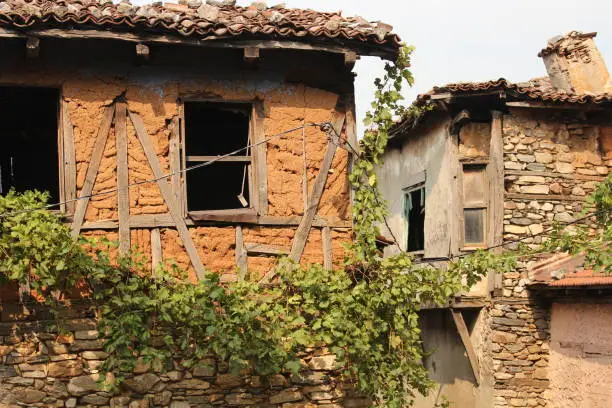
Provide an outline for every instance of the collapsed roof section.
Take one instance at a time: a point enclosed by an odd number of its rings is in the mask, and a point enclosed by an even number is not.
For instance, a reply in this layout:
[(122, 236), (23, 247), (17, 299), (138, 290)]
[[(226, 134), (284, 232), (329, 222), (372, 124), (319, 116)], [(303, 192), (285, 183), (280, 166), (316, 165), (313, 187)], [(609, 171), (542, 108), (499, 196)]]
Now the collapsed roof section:
[[(341, 12), (327, 13), (310, 10), (288, 9), (281, 5), (268, 8), (264, 2), (256, 2), (248, 7), (236, 7), (233, 1), (208, 0), (204, 2), (200, 0), (180, 1), (180, 4), (156, 2), (141, 6), (132, 5), (126, 0), (116, 4), (109, 0), (30, 0), (0, 0), (0, 30), (11, 32), (15, 31), (28, 34), (70, 38), (61, 32), (79, 31), (83, 38), (109, 38), (108, 33), (125, 34), (123, 39), (135, 41), (134, 35), (142, 35), (143, 40), (170, 39), (169, 42), (199, 45), (250, 40), (267, 40), (283, 42), (292, 42), (345, 48), (362, 55), (370, 55), (393, 60), (400, 49), (400, 39), (392, 30), (392, 26), (379, 22), (369, 22), (361, 17), (343, 17)], [(278, 48), (290, 48), (279, 44)]]

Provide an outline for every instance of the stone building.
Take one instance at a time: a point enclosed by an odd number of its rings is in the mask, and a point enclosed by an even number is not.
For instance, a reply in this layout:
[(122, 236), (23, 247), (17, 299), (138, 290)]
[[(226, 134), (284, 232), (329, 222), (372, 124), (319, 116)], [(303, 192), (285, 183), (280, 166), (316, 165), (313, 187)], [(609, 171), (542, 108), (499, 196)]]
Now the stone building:
[[(389, 225), (401, 248), (429, 262), (442, 262), (475, 249), (517, 245), (516, 240), (537, 246), (555, 222), (572, 223), (585, 207), (585, 198), (608, 174), (612, 161), (612, 100), (610, 75), (594, 41), (595, 33), (572, 32), (552, 39), (539, 55), (544, 61), (549, 76), (515, 84), (502, 79), (477, 83), (457, 83), (439, 87), (419, 97), (415, 104), (429, 108), (419, 118), (401, 121), (394, 129), (384, 162), (379, 171), (383, 194), (390, 204)], [(612, 333), (609, 329), (611, 280), (581, 269), (581, 259), (552, 258), (503, 275), (492, 273), (445, 309), (423, 310), (423, 339), (425, 348), (434, 352), (424, 361), (441, 388), (428, 398), (423, 398), (417, 406), (427, 407), (444, 395), (458, 407), (605, 407), (612, 405), (612, 385), (610, 371)]]
[[(121, 253), (136, 247), (153, 265), (171, 260), (187, 271), (194, 282), (206, 271), (219, 273), (223, 282), (247, 279), (268, 281), (277, 257), (282, 254), (302, 263), (321, 263), (328, 267), (341, 263), (352, 226), (348, 170), (352, 159), (347, 144), (356, 144), (352, 67), (360, 55), (394, 59), (401, 43), (389, 26), (335, 13), (288, 9), (259, 2), (239, 8), (231, 0), (195, 0), (140, 6), (108, 0), (0, 0), (0, 191), (34, 189), (47, 190), (76, 235), (103, 236), (119, 242)], [(210, 360), (188, 372), (173, 371), (163, 374), (141, 366), (119, 396), (100, 391), (94, 379), (105, 354), (94, 323), (76, 309), (65, 312), (63, 326), (73, 331), (68, 335), (51, 332), (48, 312), (33, 305), (21, 305), (12, 287), (2, 287), (0, 303), (0, 406), (103, 406), (124, 407), (170, 406), (174, 408), (249, 405), (272, 407), (357, 406), (364, 401), (351, 395), (334, 376), (332, 356), (316, 355), (306, 358), (311, 368), (298, 377), (279, 375), (266, 382), (255, 376), (232, 377), (224, 364)]]

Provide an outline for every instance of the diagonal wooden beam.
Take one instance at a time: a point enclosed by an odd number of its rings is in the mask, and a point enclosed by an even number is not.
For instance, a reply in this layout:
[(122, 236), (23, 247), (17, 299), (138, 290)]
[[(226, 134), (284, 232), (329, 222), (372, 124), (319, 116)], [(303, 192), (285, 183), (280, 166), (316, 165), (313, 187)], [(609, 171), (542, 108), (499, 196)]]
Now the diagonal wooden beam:
[(78, 236), (83, 223), (85, 214), (97, 175), (114, 116), (115, 110), (114, 104), (105, 109), (92, 152), (84, 183), (79, 197), (81, 198), (77, 203), (74, 217), (72, 225), (72, 236)]
[(203, 279), (206, 273), (182, 215), (179, 204), (175, 199), (170, 186), (162, 171), (161, 166), (151, 140), (139, 115), (129, 111), (129, 116), (132, 122), (138, 138), (142, 146), (154, 175), (163, 197), (170, 211), (170, 214), (173, 220), (194, 268), (199, 279)]
[(475, 380), (477, 385), (480, 384), (479, 365), (477, 357), (471, 341), (468, 329), (462, 314), (460, 310), (455, 309), (451, 309), (451, 313), (459, 334), (467, 353), (467, 356), (471, 366)]
[[(340, 142), (337, 135), (340, 135), (344, 126), (346, 116), (344, 112), (337, 111), (332, 122), (333, 129), (329, 129), (329, 140), (324, 158), (310, 195), (306, 211), (299, 225), (293, 240), (292, 247), (288, 259), (294, 262), (299, 263), (303, 254), (304, 249), (314, 221), (333, 161)], [(259, 282), (263, 284), (269, 283), (276, 274), (276, 267), (265, 275)]]
[(117, 177), (118, 199), (119, 231), (119, 251), (121, 255), (127, 254), (130, 249), (130, 215), (129, 190), (128, 186), (129, 182), (128, 173), (128, 147), (127, 124), (127, 107), (125, 102), (120, 102), (116, 103), (115, 123), (116, 145), (117, 157)]

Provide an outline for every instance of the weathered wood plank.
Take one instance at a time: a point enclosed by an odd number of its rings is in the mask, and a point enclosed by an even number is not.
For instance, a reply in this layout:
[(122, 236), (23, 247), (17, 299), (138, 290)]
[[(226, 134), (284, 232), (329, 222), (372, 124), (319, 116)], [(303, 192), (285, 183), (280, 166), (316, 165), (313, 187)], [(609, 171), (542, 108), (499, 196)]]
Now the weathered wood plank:
[(174, 117), (170, 125), (169, 155), (169, 165), (172, 175), (170, 179), (173, 196), (178, 203), (182, 203), (182, 198), (180, 180), (181, 175), (178, 173), (181, 168), (180, 134), (180, 126), (178, 117)]
[(220, 222), (237, 223), (257, 223), (258, 217), (256, 211), (252, 209), (237, 209), (233, 210), (226, 210), (204, 211), (195, 211), (189, 212), (189, 217), (195, 221), (207, 221), (212, 222), (216, 221)]
[(128, 147), (127, 124), (127, 107), (125, 102), (120, 102), (116, 103), (115, 123), (117, 162), (118, 214), (119, 218), (119, 250), (120, 254), (124, 255), (128, 253), (130, 249), (130, 229), (129, 220), (130, 214), (128, 168)]
[(250, 255), (260, 255), (281, 256), (288, 255), (291, 248), (289, 247), (256, 243), (246, 243), (245, 245), (247, 253)]
[(460, 310), (451, 309), (451, 313), (459, 334), (462, 341), (466, 350), (467, 356), (471, 366), (475, 380), (477, 385), (480, 384), (479, 363), (471, 341), (468, 329), (462, 314)]
[[(490, 213), (488, 237), (487, 242), (489, 247), (495, 247), (503, 243), (504, 211), (504, 195), (505, 191), (504, 180), (503, 121), (503, 113), (498, 111), (493, 111), (492, 114), (490, 144), (489, 163), (486, 170), (489, 182), (489, 209)], [(496, 278), (497, 271), (489, 271), (487, 276), (489, 293), (499, 289), (495, 283), (501, 280)], [(499, 252), (502, 248), (499, 248), (493, 251)]]
[(152, 270), (154, 273), (156, 269), (163, 261), (163, 255), (161, 237), (160, 228), (155, 228), (151, 230), (151, 252), (152, 266)]
[(333, 257), (332, 238), (331, 227), (322, 227), (322, 244), (324, 263), (324, 268), (328, 270), (333, 270)]
[[(332, 122), (332, 128), (329, 132), (329, 140), (324, 158), (310, 195), (308, 208), (302, 219), (294, 237), (291, 250), (288, 258), (292, 261), (299, 262), (301, 258), (316, 215), (332, 164), (334, 158), (340, 141), (337, 135), (340, 135), (344, 126), (346, 114), (338, 109)], [(269, 283), (275, 275), (276, 268), (272, 268), (259, 282), (264, 284)], [(339, 101), (339, 107), (341, 106)]]
[[(61, 107), (62, 127), (63, 169), (63, 178), (64, 200), (68, 201), (76, 199), (76, 180), (77, 176), (76, 169), (76, 157), (74, 139), (74, 128), (70, 116), (68, 105), (66, 101), (62, 101)], [(75, 209), (75, 201), (66, 203), (65, 211), (69, 214), (73, 214)]]
[(537, 176), (554, 178), (558, 178), (570, 180), (591, 181), (595, 181), (600, 182), (605, 180), (606, 176), (585, 175), (581, 174), (566, 174), (554, 172), (535, 171), (523, 170), (505, 170), (505, 175), (526, 176)]
[(177, 230), (182, 240), (187, 253), (199, 279), (203, 279), (206, 273), (200, 259), (199, 255), (191, 237), (182, 215), (178, 202), (175, 200), (167, 180), (163, 178), (164, 174), (151, 140), (146, 130), (142, 119), (136, 114), (130, 111), (129, 115), (137, 134), (155, 178), (159, 178), (157, 182), (163, 197), (169, 209)]
[(230, 156), (226, 157), (212, 156), (186, 156), (186, 162), (208, 162), (212, 161), (235, 162), (252, 162), (252, 156)]
[(505, 199), (528, 200), (556, 201), (574, 201), (578, 202), (582, 201), (586, 201), (587, 196), (558, 195), (552, 194), (537, 194), (515, 193), (505, 193)]
[[(266, 227), (294, 227), (299, 226), (302, 217), (255, 217), (246, 221), (228, 221), (227, 219), (210, 221), (196, 220), (185, 220), (186, 225), (191, 226), (199, 223), (216, 222), (221, 223), (258, 225)], [(175, 227), (174, 222), (170, 214), (140, 214), (140, 215), (130, 215), (130, 226), (132, 229), (137, 228), (154, 228)], [(321, 228), (327, 226), (336, 230), (346, 230), (351, 228), (350, 222), (332, 218), (329, 219), (317, 216), (313, 223), (313, 227)], [(98, 229), (105, 230), (119, 229), (117, 220), (106, 220), (96, 222), (85, 222), (82, 226), (81, 230), (94, 230)]]
[(248, 251), (245, 246), (243, 234), (242, 227), (238, 226), (236, 230), (235, 252), (236, 264), (238, 271), (238, 277), (239, 281), (244, 281), (247, 275), (248, 271)]
[(72, 225), (72, 235), (75, 236), (79, 235), (81, 226), (83, 222), (85, 214), (90, 198), (103, 154), (112, 123), (115, 111), (115, 105), (113, 104), (105, 109), (94, 146), (90, 158), (90, 162), (87, 171), (85, 180), (79, 197), (81, 198), (77, 203)]
[[(262, 49), (285, 49), (343, 54), (354, 51), (339, 45), (309, 44), (304, 42), (292, 41), (258, 40), (232, 40), (227, 38), (217, 39), (202, 39), (194, 37), (186, 37), (178, 35), (167, 35), (163, 34), (118, 32), (89, 29), (29, 29), (27, 35), (20, 31), (0, 27), (0, 38), (26, 38), (31, 35), (43, 38), (79, 39), (100, 39), (164, 45), (173, 44), (180, 44), (190, 46), (218, 48), (241, 49), (248, 47), (256, 47)], [(387, 59), (394, 59), (397, 51), (390, 47), (372, 47), (365, 45), (361, 47), (356, 46), (352, 48), (358, 48), (361, 54), (376, 56)]]
[(256, 209), (260, 215), (268, 215), (268, 200), (267, 161), (267, 143), (262, 143), (265, 139), (264, 117), (265, 118), (263, 103), (260, 101), (256, 101), (253, 105), (251, 122), (252, 124), (251, 139), (251, 143), (258, 145), (252, 149), (253, 162), (253, 166), (255, 173), (255, 184), (257, 185), (256, 196)]

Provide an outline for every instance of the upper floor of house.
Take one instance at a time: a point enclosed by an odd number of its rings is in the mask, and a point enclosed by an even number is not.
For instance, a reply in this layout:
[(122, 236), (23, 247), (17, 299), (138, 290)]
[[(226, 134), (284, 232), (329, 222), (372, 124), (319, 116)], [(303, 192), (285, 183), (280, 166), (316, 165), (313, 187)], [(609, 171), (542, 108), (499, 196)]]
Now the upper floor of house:
[(580, 216), (586, 197), (607, 175), (612, 165), (612, 98), (610, 77), (604, 61), (594, 42), (595, 33), (572, 32), (562, 37), (553, 38), (539, 54), (547, 68), (548, 76), (523, 83), (510, 83), (503, 79), (478, 83), (458, 83), (435, 88), (414, 102), (425, 109), (419, 117), (405, 120), (395, 127), (382, 165), (379, 169), (382, 191), (390, 206), (389, 224), (402, 249), (430, 260), (444, 260), (458, 254), (520, 240), (530, 245), (541, 243), (553, 222), (570, 223)]
[[(9, 0), (0, 2), (0, 160), (0, 194), (36, 189), (50, 192), (50, 200), (71, 224), (74, 233), (101, 234), (120, 243), (122, 252), (137, 245), (155, 259), (174, 257), (184, 266), (191, 265), (201, 277), (204, 268), (234, 276), (238, 265), (264, 275), (273, 263), (272, 257), (290, 253), (295, 260), (320, 261), (331, 258), (332, 242), (347, 240), (351, 226), (350, 195), (348, 172), (351, 157), (347, 142), (356, 145), (353, 79), (354, 62), (362, 55), (393, 59), (400, 47), (399, 38), (383, 23), (329, 13), (266, 6), (262, 1), (240, 8), (232, 2), (200, 1), (133, 6), (128, 1), (29, 1)], [(341, 245), (337, 243), (335, 260), (341, 261)]]

